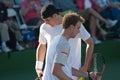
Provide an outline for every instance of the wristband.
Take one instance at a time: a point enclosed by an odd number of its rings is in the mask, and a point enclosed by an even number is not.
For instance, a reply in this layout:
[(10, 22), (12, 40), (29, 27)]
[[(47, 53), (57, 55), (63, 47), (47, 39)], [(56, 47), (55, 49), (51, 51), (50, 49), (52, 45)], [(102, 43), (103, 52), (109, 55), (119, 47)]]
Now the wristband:
[(36, 61), (35, 69), (36, 68), (37, 69), (41, 69), (42, 71), (43, 63), (42, 61)]

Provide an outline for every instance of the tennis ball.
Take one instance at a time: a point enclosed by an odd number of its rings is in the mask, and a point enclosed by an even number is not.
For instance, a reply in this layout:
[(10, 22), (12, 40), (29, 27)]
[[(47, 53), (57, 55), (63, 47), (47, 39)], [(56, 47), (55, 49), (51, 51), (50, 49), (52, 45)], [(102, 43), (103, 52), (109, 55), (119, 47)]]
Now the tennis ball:
[(81, 77), (77, 80), (84, 80), (83, 77)]

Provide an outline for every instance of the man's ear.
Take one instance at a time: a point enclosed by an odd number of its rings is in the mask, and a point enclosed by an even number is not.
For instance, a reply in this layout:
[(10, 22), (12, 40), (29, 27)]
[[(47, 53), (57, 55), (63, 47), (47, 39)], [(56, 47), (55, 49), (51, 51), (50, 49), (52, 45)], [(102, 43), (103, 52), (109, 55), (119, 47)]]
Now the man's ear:
[(74, 25), (70, 25), (70, 27), (73, 31), (74, 28)]
[(52, 17), (56, 17), (57, 15), (58, 14), (53, 14)]

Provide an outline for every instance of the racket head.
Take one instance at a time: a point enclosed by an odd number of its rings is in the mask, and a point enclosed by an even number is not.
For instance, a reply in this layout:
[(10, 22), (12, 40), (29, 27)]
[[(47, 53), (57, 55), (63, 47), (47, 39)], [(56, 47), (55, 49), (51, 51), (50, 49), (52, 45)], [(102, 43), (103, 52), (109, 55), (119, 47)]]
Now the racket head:
[[(103, 55), (100, 53), (95, 53), (93, 54), (88, 66), (88, 71), (89, 75), (87, 76), (89, 76), (89, 80), (92, 80), (90, 76), (90, 72), (93, 72), (95, 74), (96, 78), (94, 80), (101, 80), (103, 74), (106, 67), (105, 59)], [(98, 79), (98, 78), (99, 78), (100, 79)]]
[(35, 80), (42, 80), (42, 78), (40, 77), (36, 77)]
[(40, 80), (40, 78), (38, 77), (36, 77), (35, 80)]

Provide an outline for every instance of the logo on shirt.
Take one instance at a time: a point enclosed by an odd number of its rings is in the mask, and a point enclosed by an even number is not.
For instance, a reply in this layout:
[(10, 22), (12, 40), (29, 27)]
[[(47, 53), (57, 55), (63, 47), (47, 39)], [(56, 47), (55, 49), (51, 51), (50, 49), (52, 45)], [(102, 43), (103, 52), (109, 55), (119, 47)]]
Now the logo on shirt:
[(61, 52), (61, 54), (67, 55), (67, 52)]

